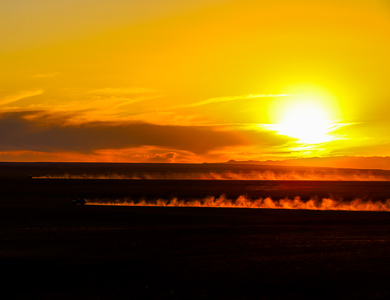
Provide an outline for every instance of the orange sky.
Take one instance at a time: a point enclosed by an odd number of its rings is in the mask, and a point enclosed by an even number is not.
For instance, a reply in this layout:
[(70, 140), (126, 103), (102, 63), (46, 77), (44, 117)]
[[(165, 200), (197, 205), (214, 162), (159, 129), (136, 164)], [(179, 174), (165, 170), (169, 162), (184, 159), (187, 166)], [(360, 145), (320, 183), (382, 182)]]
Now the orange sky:
[(56, 0), (3, 0), (0, 6), (0, 77), (0, 161), (96, 161), (147, 162), (209, 162), (235, 160), (273, 160), (302, 157), (355, 156), (390, 156), (388, 104), (390, 99), (390, 4), (387, 0), (323, 1), (188, 0), (184, 1), (134, 0), (130, 1), (114, 0)]

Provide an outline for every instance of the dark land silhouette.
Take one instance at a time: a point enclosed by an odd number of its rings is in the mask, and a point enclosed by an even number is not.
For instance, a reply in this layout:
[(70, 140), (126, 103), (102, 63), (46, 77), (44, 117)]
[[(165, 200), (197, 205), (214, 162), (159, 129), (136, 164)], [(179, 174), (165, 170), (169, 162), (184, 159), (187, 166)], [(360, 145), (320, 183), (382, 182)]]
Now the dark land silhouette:
[[(251, 197), (290, 197), (299, 196), (303, 199), (332, 196), (345, 202), (356, 197), (385, 201), (390, 196), (390, 181), (300, 181), (186, 180), (58, 179), (36, 179), (27, 177), (79, 172), (80, 165), (62, 164), (38, 165), (10, 164), (3, 168), (0, 183), (0, 216), (2, 292), (5, 299), (389, 299), (388, 279), (390, 275), (390, 216), (388, 212), (369, 212), (285, 210), (232, 208), (94, 206), (90, 205), (78, 206), (72, 205), (72, 200), (79, 198), (115, 199), (130, 196), (133, 200), (178, 197), (186, 199), (225, 194), (230, 198), (245, 194)], [(102, 165), (84, 164), (84, 173), (102, 174)], [(126, 165), (104, 166), (111, 173), (125, 172)], [(149, 164), (148, 168), (162, 167)]]

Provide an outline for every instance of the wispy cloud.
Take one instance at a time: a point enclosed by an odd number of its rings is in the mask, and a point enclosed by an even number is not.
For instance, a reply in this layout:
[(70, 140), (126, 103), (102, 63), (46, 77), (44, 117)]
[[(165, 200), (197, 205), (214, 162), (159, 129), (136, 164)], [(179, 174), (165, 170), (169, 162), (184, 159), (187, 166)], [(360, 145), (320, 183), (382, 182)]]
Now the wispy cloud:
[(111, 95), (136, 95), (143, 94), (156, 93), (156, 91), (155, 90), (141, 87), (119, 88), (115, 88), (107, 87), (108, 88), (98, 89), (91, 91), (92, 94)]
[(19, 100), (34, 96), (40, 95), (44, 93), (44, 90), (40, 89), (37, 89), (33, 90), (29, 90), (19, 91), (10, 95), (6, 95), (2, 97), (0, 97), (0, 105), (5, 105), (10, 104)]
[[(95, 105), (92, 107), (103, 107), (105, 112), (111, 111), (112, 112), (117, 111), (126, 106), (130, 104), (146, 100), (154, 99), (159, 98), (162, 96), (154, 90), (146, 88), (138, 87), (132, 87), (128, 88), (107, 88), (94, 90), (89, 93), (92, 95), (91, 103), (101, 103), (97, 106)], [(106, 104), (110, 103), (110, 105)]]
[(49, 78), (57, 76), (60, 73), (58, 72), (49, 72), (47, 73), (43, 73), (34, 75), (33, 77), (36, 78)]
[(3, 112), (34, 111), (50, 111), (54, 114), (72, 113), (75, 117), (67, 122), (80, 123), (91, 121), (125, 121), (130, 119), (132, 114), (138, 114), (144, 112), (138, 108), (137, 112), (133, 108), (133, 104), (162, 97), (155, 90), (139, 87), (117, 88), (106, 87), (106, 88), (92, 90), (80, 89), (71, 89), (53, 90), (45, 91), (45, 94), (39, 101), (32, 101), (20, 103), (18, 101), (26, 98), (43, 94), (44, 91), (40, 89), (32, 90), (26, 90), (12, 93), (8, 91), (0, 91), (0, 105)]
[(186, 107), (193, 107), (214, 103), (225, 102), (232, 101), (249, 99), (264, 98), (270, 98), (285, 97), (290, 95), (284, 94), (256, 94), (254, 95), (248, 95), (234, 96), (220, 97), (212, 98), (204, 100), (190, 104), (186, 105)]

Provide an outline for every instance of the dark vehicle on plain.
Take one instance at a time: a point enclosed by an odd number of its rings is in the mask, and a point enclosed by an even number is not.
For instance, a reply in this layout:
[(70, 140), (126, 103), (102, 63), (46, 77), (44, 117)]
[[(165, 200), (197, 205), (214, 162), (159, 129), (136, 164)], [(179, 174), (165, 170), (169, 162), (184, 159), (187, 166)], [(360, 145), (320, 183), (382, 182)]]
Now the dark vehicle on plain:
[(86, 200), (82, 198), (79, 198), (72, 201), (73, 206), (74, 205), (84, 205), (86, 204)]

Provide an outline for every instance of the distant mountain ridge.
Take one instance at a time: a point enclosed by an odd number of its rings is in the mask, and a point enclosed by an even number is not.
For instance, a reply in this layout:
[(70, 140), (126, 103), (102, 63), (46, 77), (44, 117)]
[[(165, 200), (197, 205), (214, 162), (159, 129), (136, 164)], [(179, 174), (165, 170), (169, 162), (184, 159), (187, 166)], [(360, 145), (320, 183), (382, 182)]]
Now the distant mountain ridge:
[(322, 158), (318, 157), (306, 158), (290, 159), (278, 161), (277, 160), (255, 161), (251, 160), (247, 161), (239, 161), (231, 160), (226, 163), (233, 164), (260, 164), (264, 165), (285, 166), (295, 166), (318, 167), (348, 168), (359, 169), (375, 169), (390, 170), (390, 157), (366, 157), (344, 156), (338, 157), (324, 157)]

